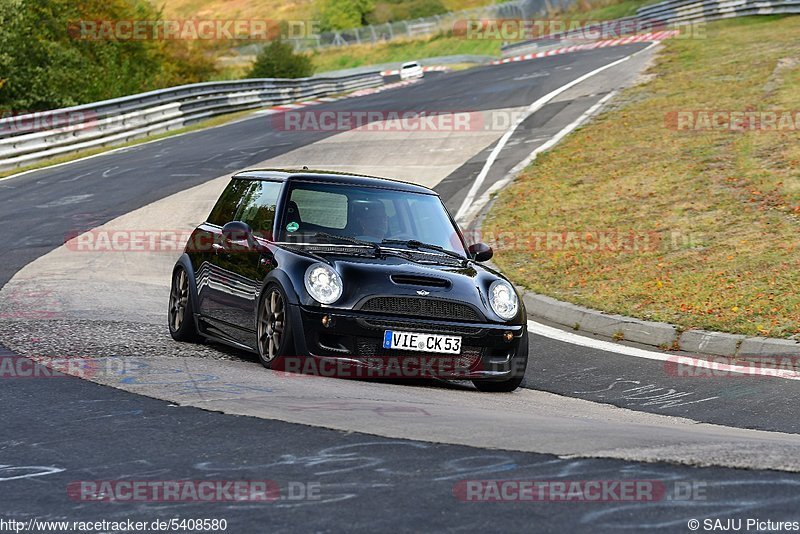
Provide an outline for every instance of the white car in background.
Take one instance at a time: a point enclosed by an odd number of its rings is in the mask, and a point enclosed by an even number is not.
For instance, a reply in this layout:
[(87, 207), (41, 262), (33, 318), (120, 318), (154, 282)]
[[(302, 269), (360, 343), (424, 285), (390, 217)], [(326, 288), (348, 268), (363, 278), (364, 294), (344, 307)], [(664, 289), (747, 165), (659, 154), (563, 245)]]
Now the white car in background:
[(400, 79), (402, 80), (414, 78), (422, 78), (424, 74), (423, 70), (419, 63), (415, 61), (407, 62), (402, 65), (400, 69)]

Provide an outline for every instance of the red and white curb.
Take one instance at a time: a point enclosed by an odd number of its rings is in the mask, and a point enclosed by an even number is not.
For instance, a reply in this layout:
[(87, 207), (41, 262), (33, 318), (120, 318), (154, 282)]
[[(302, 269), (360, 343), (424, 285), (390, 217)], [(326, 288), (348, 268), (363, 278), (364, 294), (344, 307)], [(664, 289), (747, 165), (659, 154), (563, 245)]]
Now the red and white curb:
[[(451, 69), (445, 66), (427, 66), (422, 68), (423, 72), (447, 72), (451, 70)], [(389, 70), (382, 71), (379, 73), (383, 76), (397, 75), (400, 73), (399, 69)]]
[(598, 41), (591, 43), (557, 48), (546, 51), (526, 54), (493, 61), (489, 64), (495, 65), (528, 60), (578, 51), (590, 50), (594, 49), (640, 42), (653, 42), (673, 37), (679, 33), (676, 29), (667, 31), (653, 32), (617, 39)]
[(419, 82), (419, 79), (412, 79), (371, 88), (361, 89), (345, 95), (334, 97), (326, 97), (273, 106), (253, 113), (265, 115), (289, 111), (326, 103), (362, 96), (379, 93), (388, 90), (406, 86)]

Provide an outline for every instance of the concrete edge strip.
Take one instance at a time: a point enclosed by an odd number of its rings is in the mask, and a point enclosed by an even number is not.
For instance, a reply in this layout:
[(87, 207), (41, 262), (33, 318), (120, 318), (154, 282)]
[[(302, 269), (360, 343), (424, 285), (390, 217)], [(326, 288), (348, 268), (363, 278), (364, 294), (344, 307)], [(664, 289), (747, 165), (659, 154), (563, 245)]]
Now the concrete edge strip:
[(800, 372), (781, 368), (729, 363), (682, 355), (651, 351), (644, 349), (619, 344), (609, 341), (592, 338), (576, 334), (537, 322), (530, 319), (526, 323), (529, 332), (538, 335), (579, 346), (641, 358), (664, 362), (667, 374), (674, 376), (699, 376), (705, 373), (696, 371), (697, 368), (709, 370), (709, 376), (720, 375), (728, 375), (732, 373), (751, 376), (775, 377), (791, 380), (800, 380)]
[[(735, 358), (757, 362), (764, 358), (786, 357), (791, 358), (800, 356), (800, 342), (787, 339), (756, 337), (697, 329), (683, 330), (672, 324), (642, 320), (620, 315), (606, 313), (561, 301), (546, 296), (524, 291), (523, 297), (529, 317), (541, 319), (576, 330), (609, 338), (620, 339), (669, 350), (677, 350), (697, 354)], [(622, 353), (623, 345), (610, 343), (612, 352)], [(780, 376), (773, 373), (769, 373), (764, 376)]]

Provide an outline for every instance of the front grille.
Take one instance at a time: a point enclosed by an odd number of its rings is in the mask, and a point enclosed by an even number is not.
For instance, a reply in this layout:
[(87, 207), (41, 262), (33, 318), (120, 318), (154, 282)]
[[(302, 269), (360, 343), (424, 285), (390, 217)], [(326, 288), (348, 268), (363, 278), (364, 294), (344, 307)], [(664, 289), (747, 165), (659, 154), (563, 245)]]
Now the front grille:
[(468, 326), (463, 326), (447, 325), (431, 323), (421, 323), (401, 321), (385, 321), (371, 319), (362, 321), (367, 326), (379, 330), (393, 330), (440, 333), (475, 337), (482, 336), (485, 332), (484, 328)]
[(365, 302), (361, 307), (362, 311), (390, 314), (404, 315), (464, 321), (481, 321), (481, 317), (473, 308), (466, 304), (436, 299), (427, 299), (412, 297), (373, 297)]
[(356, 353), (353, 357), (362, 360), (365, 364), (372, 365), (371, 359), (378, 358), (396, 358), (401, 360), (405, 357), (431, 362), (436, 361), (439, 369), (473, 370), (480, 361), (483, 349), (475, 346), (463, 346), (460, 354), (456, 355), (440, 354), (390, 349), (385, 349), (379, 339), (358, 337), (356, 341)]

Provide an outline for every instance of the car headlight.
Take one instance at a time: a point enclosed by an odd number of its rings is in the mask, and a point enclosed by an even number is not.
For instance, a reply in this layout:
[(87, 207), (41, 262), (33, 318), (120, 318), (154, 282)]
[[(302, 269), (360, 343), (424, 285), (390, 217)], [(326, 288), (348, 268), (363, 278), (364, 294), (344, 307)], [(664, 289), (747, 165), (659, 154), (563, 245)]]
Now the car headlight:
[(516, 316), (518, 309), (518, 300), (515, 291), (509, 283), (502, 280), (497, 280), (491, 284), (489, 291), (489, 301), (492, 309), (498, 316), (505, 320), (510, 320)]
[(343, 290), (343, 283), (341, 278), (337, 272), (329, 266), (322, 263), (313, 263), (306, 271), (304, 279), (306, 290), (314, 299), (323, 304), (331, 304), (341, 297)]

